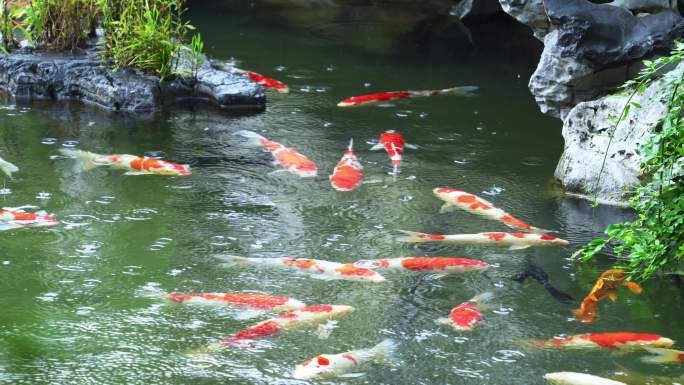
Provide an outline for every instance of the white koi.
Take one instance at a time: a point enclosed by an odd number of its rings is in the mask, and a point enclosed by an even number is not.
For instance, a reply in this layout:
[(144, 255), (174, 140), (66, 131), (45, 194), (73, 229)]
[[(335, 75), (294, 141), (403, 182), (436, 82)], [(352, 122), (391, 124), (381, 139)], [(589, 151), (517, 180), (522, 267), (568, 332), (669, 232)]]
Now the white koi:
[(354, 377), (364, 375), (361, 373), (356, 372), (361, 365), (372, 361), (380, 363), (384, 362), (392, 357), (397, 345), (393, 340), (387, 339), (371, 348), (367, 349), (354, 350), (343, 353), (335, 354), (322, 354), (306, 361), (296, 367), (292, 375), (293, 379), (308, 380), (321, 378), (344, 377)]
[(567, 241), (550, 235), (544, 234), (511, 233), (495, 232), (468, 234), (442, 235), (444, 234), (430, 234), (401, 230), (397, 230), (407, 235), (397, 239), (400, 241), (413, 243), (432, 242), (447, 242), (461, 244), (490, 245), (495, 246), (508, 246), (511, 250), (524, 249), (533, 246), (563, 246), (568, 244)]

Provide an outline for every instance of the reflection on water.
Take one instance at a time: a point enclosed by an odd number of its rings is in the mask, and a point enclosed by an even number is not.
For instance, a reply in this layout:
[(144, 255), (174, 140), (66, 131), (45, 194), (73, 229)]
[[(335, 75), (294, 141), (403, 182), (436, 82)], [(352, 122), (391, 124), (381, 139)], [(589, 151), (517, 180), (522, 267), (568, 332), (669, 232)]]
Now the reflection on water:
[[(209, 54), (220, 60), (238, 59), (242, 66), (288, 82), (290, 95), (269, 94), (268, 110), (259, 115), (235, 116), (196, 106), (184, 106), (145, 116), (114, 114), (83, 106), (17, 105), (7, 100), (0, 111), (0, 156), (19, 165), (22, 172), (2, 181), (2, 206), (39, 205), (62, 221), (61, 227), (0, 232), (0, 308), (0, 382), (18, 384), (85, 384), (134, 383), (194, 384), (299, 383), (289, 377), (295, 365), (319, 353), (333, 353), (371, 346), (387, 336), (400, 342), (396, 363), (368, 367), (366, 376), (337, 382), (377, 384), (543, 384), (543, 373), (562, 370), (586, 371), (606, 376), (619, 369), (615, 363), (642, 372), (676, 378), (677, 369), (642, 365), (638, 353), (614, 357), (603, 352), (536, 352), (523, 349), (521, 340), (593, 331), (632, 331), (657, 333), (683, 341), (681, 290), (664, 281), (651, 282), (640, 296), (624, 294), (617, 303), (602, 304), (600, 321), (588, 327), (570, 319), (572, 306), (557, 302), (534, 280), (520, 284), (511, 280), (530, 260), (543, 268), (557, 289), (580, 299), (610, 260), (580, 266), (566, 257), (609, 223), (623, 219), (630, 214), (609, 207), (592, 210), (586, 202), (560, 198), (551, 179), (562, 145), (559, 121), (540, 116), (525, 85), (532, 68), (500, 60), (508, 51), (480, 43), (473, 56), (447, 59), (404, 52), (404, 57), (353, 49), (376, 32), (373, 24), (351, 25), (353, 42), (346, 39), (342, 20), (309, 20), (309, 25), (330, 26), (314, 37), (315, 29), (258, 22), (274, 15), (237, 7), (229, 12), (198, 8), (190, 15), (205, 37)], [(357, 310), (339, 322), (328, 339), (320, 340), (312, 330), (296, 330), (262, 342), (250, 349), (229, 349), (198, 362), (187, 353), (220, 340), (262, 318), (247, 319), (210, 308), (171, 304), (141, 293), (148, 286), (165, 291), (263, 291), (296, 298), (309, 303), (349, 304)], [(518, 251), (438, 244), (409, 245), (395, 242), (395, 229), (464, 233), (506, 229), (502, 225), (460, 212), (439, 214), (440, 203), (431, 190), (444, 184), (477, 193), (510, 212), (571, 242), (565, 248)], [(479, 259), (497, 265), (483, 272), (449, 276), (387, 272), (384, 285), (318, 280), (283, 269), (222, 268), (216, 254), (311, 257), (341, 262), (387, 257), (438, 255)], [(193, 174), (186, 177), (126, 176), (119, 170), (100, 168), (83, 174), (57, 152), (67, 146), (100, 153), (161, 154), (170, 161), (191, 165)], [(334, 106), (342, 98), (366, 92), (443, 87), (477, 83), (482, 92), (478, 98), (445, 97), (416, 99), (386, 107), (343, 110)], [(252, 130), (300, 151), (319, 164), (319, 177), (305, 180), (274, 171), (271, 154), (243, 146), (235, 131)], [(487, 290), (495, 296), (482, 324), (471, 333), (460, 334), (434, 323), (453, 307)], [(352, 193), (336, 193), (327, 178), (353, 136), (367, 181)], [(392, 178), (387, 153), (368, 150), (387, 129), (396, 129), (420, 149), (406, 151), (400, 175)]]

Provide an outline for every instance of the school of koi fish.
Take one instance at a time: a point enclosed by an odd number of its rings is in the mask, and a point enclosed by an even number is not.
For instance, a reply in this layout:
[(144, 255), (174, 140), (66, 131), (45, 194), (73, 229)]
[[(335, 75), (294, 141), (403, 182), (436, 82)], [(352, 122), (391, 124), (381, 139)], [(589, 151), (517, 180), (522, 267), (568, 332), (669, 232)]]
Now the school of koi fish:
[[(214, 345), (194, 350), (193, 354), (210, 354), (221, 350), (249, 347), (255, 340), (274, 337), (287, 331), (302, 328), (322, 327), (353, 312), (353, 306), (338, 304), (306, 304), (300, 300), (266, 293), (183, 293), (162, 293), (164, 298), (173, 303), (224, 306), (280, 314), (233, 333)], [(268, 258), (216, 255), (224, 268), (244, 267), (289, 269), (318, 279), (355, 281), (361, 283), (381, 284), (387, 280), (379, 271), (396, 271), (410, 273), (432, 272), (438, 276), (482, 271), (492, 267), (488, 262), (464, 258), (443, 256), (427, 257), (385, 258), (344, 263), (315, 259), (287, 257)], [(512, 250), (569, 245), (567, 241), (549, 234), (551, 231), (535, 227), (476, 195), (452, 187), (438, 187), (433, 190), (435, 197), (444, 202), (439, 212), (444, 213), (460, 210), (504, 225), (518, 232), (493, 231), (471, 234), (433, 234), (397, 229), (403, 236), (397, 237), (397, 241), (410, 243), (439, 242), (485, 246), (507, 247)], [(675, 341), (659, 335), (618, 331), (610, 331), (550, 338), (545, 340), (529, 339), (522, 344), (531, 349), (584, 349), (626, 351), (642, 350), (648, 353), (641, 361), (657, 364), (684, 364), (684, 351), (670, 349)], [(375, 346), (339, 353), (322, 353), (296, 366), (290, 376), (295, 379), (308, 380), (336, 377), (351, 378), (362, 375), (359, 368), (370, 363), (392, 362), (398, 343), (386, 338)], [(124, 175), (148, 175), (185, 176), (191, 174), (190, 167), (150, 157), (121, 154), (104, 155), (81, 150), (61, 149), (62, 157), (75, 160), (83, 172), (103, 165), (126, 171)], [(606, 298), (616, 302), (618, 287), (624, 286), (636, 295), (644, 291), (638, 284), (628, 281), (626, 271), (614, 269), (604, 272), (573, 314), (582, 323), (598, 322), (599, 302)], [(243, 131), (235, 133), (245, 139), (244, 144), (272, 153), (274, 163), (287, 172), (302, 178), (309, 178), (318, 176), (318, 165), (296, 150), (251, 131)], [(447, 325), (457, 334), (471, 331), (487, 320), (495, 294), (484, 292), (452, 308), (445, 317), (435, 320), (437, 324)], [(338, 103), (338, 107), (351, 107), (385, 103), (402, 99), (445, 95), (476, 96), (477, 87), (466, 86), (434, 90), (384, 92), (346, 98)], [(338, 192), (349, 192), (359, 188), (364, 180), (363, 166), (355, 154), (352, 139), (329, 177), (329, 183)], [(43, 211), (26, 212), (36, 206), (0, 209), (0, 230), (59, 225), (59, 220)], [(419, 148), (405, 142), (403, 135), (392, 129), (379, 135), (378, 142), (370, 150), (385, 150), (390, 159), (393, 176), (399, 173), (405, 150)], [(556, 372), (543, 377), (552, 384), (571, 385), (625, 384), (621, 382), (584, 373)], [(564, 304), (576, 303), (572, 297), (555, 289), (550, 283), (547, 275), (539, 266), (531, 265), (514, 280), (522, 283), (529, 276), (539, 281), (550, 294)], [(282, 93), (290, 92), (288, 86), (280, 81), (249, 71), (233, 68), (234, 72), (239, 73), (266, 88)], [(0, 158), (0, 170), (11, 178), (20, 168)]]

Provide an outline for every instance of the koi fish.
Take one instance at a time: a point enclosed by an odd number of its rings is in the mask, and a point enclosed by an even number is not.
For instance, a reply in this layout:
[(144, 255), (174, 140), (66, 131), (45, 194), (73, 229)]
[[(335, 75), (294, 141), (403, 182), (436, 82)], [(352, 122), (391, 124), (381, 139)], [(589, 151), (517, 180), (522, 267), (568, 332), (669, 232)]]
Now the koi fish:
[(339, 279), (366, 282), (379, 283), (384, 282), (385, 278), (378, 273), (370, 269), (358, 267), (349, 263), (345, 264), (329, 261), (311, 259), (295, 258), (249, 258), (238, 256), (218, 256), (216, 257), (227, 262), (227, 265), (236, 264), (250, 264), (264, 266), (293, 268), (308, 273), (314, 277), (325, 279)]
[(289, 312), (301, 309), (305, 307), (304, 303), (298, 300), (281, 296), (257, 293), (179, 293), (175, 292), (166, 294), (167, 298), (173, 302), (195, 304), (215, 304), (228, 306), (245, 307), (260, 310), (267, 310), (277, 312)]
[(509, 227), (529, 232), (542, 234), (546, 232), (545, 230), (531, 226), (527, 223), (507, 213), (486, 200), (458, 189), (445, 187), (441, 187), (433, 189), (433, 192), (437, 197), (445, 202), (441, 208), (440, 213), (448, 212), (457, 208), (492, 220), (500, 221)]
[(533, 346), (539, 348), (549, 348), (560, 349), (564, 348), (579, 349), (606, 349), (626, 351), (652, 347), (655, 348), (666, 348), (673, 345), (674, 341), (668, 338), (653, 334), (634, 333), (624, 332), (610, 332), (608, 333), (591, 333), (552, 339), (550, 340), (536, 340), (532, 342)]
[(238, 332), (229, 337), (222, 342), (223, 346), (241, 347), (245, 346), (245, 342), (257, 339), (270, 337), (282, 332), (298, 328), (321, 324), (327, 321), (340, 318), (352, 312), (354, 308), (350, 306), (342, 305), (313, 305), (260, 322), (248, 328)]
[(248, 139), (248, 145), (259, 147), (263, 147), (273, 155), (275, 163), (279, 165), (286, 171), (302, 177), (313, 177), (317, 175), (317, 168), (316, 164), (303, 155), (292, 148), (286, 147), (278, 142), (272, 141), (254, 132), (242, 130), (235, 133)]
[(569, 372), (556, 372), (544, 375), (544, 379), (545, 379), (552, 384), (557, 385), (627, 385), (625, 383), (603, 378), (596, 376), (583, 373)]
[(430, 234), (401, 230), (397, 230), (407, 235), (397, 239), (398, 241), (415, 243), (430, 242), (448, 242), (460, 244), (492, 245), (495, 246), (507, 246), (512, 250), (524, 249), (533, 246), (563, 246), (568, 244), (568, 241), (549, 235), (543, 234), (510, 233), (498, 232), (494, 232), (470, 234), (443, 235), (441, 234)]
[(403, 136), (393, 130), (389, 130), (379, 136), (379, 143), (373, 146), (370, 150), (379, 150), (384, 148), (390, 157), (393, 168), (393, 174), (397, 174), (400, 165), (403, 158), (403, 148), (417, 149), (417, 146), (405, 143)]
[(395, 100), (419, 97), (425, 97), (441, 95), (452, 95), (469, 97), (470, 96), (476, 96), (476, 92), (480, 88), (476, 86), (461, 86), (437, 90), (399, 91), (384, 92), (351, 97), (344, 99), (337, 104), (338, 107), (352, 107), (387, 102)]
[(348, 148), (341, 159), (337, 164), (330, 179), (331, 185), (338, 191), (352, 191), (358, 186), (363, 178), (363, 168), (361, 164), (358, 160), (353, 151), (353, 139), (351, 139)]
[(363, 373), (353, 373), (360, 366), (367, 362), (372, 361), (381, 363), (388, 359), (393, 355), (397, 345), (393, 340), (387, 339), (371, 348), (367, 349), (354, 350), (343, 353), (335, 354), (322, 354), (306, 361), (296, 367), (292, 375), (293, 378), (301, 380), (307, 380), (323, 378), (340, 377), (354, 377), (361, 376)]
[(583, 301), (579, 309), (573, 310), (577, 319), (583, 322), (588, 323), (594, 322), (598, 317), (598, 302), (607, 298), (614, 302), (617, 300), (617, 286), (627, 286), (632, 292), (637, 294), (641, 293), (643, 289), (637, 284), (633, 282), (625, 281), (626, 275), (623, 270), (615, 269), (604, 271), (601, 275), (588, 295)]
[(539, 266), (532, 263), (528, 263), (523, 272), (513, 277), (512, 279), (517, 282), (522, 284), (529, 277), (531, 277), (541, 284), (549, 294), (561, 303), (568, 304), (575, 303), (575, 299), (569, 295), (556, 289), (550, 282), (548, 274)]
[(280, 93), (289, 93), (289, 87), (282, 82), (265, 76), (252, 71), (244, 70), (233, 67), (231, 70), (236, 73), (238, 73), (247, 77), (251, 80), (264, 87), (268, 89), (273, 89)]
[(32, 213), (24, 211), (23, 208), (4, 208), (0, 210), (0, 230), (7, 230), (26, 227), (40, 227), (53, 226), (60, 223), (52, 216), (43, 211)]
[(12, 177), (12, 173), (19, 171), (19, 168), (15, 165), (1, 158), (0, 159), (0, 170), (10, 177)]
[(491, 265), (482, 261), (464, 258), (444, 257), (414, 257), (412, 258), (400, 258), (369, 260), (361, 260), (354, 263), (355, 266), (372, 269), (377, 268), (413, 271), (437, 271), (444, 274), (461, 273), (471, 271), (487, 269)]
[(447, 318), (439, 318), (436, 323), (449, 325), (458, 331), (472, 331), (482, 320), (481, 307), (483, 303), (488, 302), (493, 296), (492, 294), (487, 292), (479, 295), (453, 308)]
[(684, 351), (674, 350), (675, 349), (653, 348), (645, 348), (646, 351), (655, 355), (656, 356), (643, 357), (642, 360), (644, 362), (658, 364), (684, 364)]
[(80, 160), (84, 171), (88, 171), (99, 166), (108, 166), (117, 169), (129, 170), (124, 175), (149, 175), (153, 174), (171, 176), (192, 174), (188, 166), (177, 164), (162, 160), (146, 157), (125, 154), (111, 155), (103, 155), (80, 150), (59, 149), (63, 156)]

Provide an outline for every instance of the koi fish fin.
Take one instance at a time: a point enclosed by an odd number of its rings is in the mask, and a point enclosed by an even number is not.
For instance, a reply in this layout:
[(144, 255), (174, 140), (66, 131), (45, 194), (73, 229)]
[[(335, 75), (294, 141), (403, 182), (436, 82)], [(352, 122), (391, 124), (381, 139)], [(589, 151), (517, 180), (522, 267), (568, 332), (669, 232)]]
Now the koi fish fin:
[(0, 170), (10, 177), (12, 177), (12, 173), (15, 172), (19, 171), (19, 168), (13, 164), (1, 159), (0, 160)]
[(248, 146), (255, 147), (262, 147), (263, 145), (262, 141), (265, 139), (263, 136), (256, 133), (252, 131), (244, 130), (242, 130), (237, 132), (236, 131), (235, 135), (241, 136), (247, 139), (246, 143), (244, 143)]
[(641, 286), (634, 282), (626, 281), (621, 284), (629, 288), (629, 290), (633, 293), (638, 294), (642, 293), (643, 289)]
[(617, 293), (614, 291), (612, 291), (607, 294), (607, 295), (609, 299), (613, 302), (616, 302), (618, 298)]
[(436, 324), (441, 325), (450, 325), (451, 323), (451, 322), (448, 318), (444, 317), (441, 317), (435, 320), (435, 322)]
[(489, 302), (494, 297), (493, 293), (489, 292), (486, 292), (479, 294), (474, 297), (468, 301), (474, 303), (481, 304)]
[(410, 231), (402, 230), (397, 230), (397, 231), (402, 233), (406, 235), (406, 236), (397, 238), (397, 241), (404, 242), (426, 242), (427, 238), (421, 237), (422, 233)]
[(204, 347), (194, 349), (187, 353), (190, 357), (195, 357), (199, 355), (206, 355), (213, 354), (222, 350), (226, 348), (226, 344), (218, 342), (220, 343), (214, 343)]
[(84, 171), (88, 171), (98, 166), (103, 165), (103, 163), (98, 163), (97, 158), (101, 156), (94, 153), (81, 150), (63, 149), (59, 149), (59, 152), (64, 156), (70, 158), (78, 159), (83, 170)]
[(439, 90), (439, 94), (454, 95), (468, 97), (477, 96), (477, 92), (479, 91), (479, 86), (458, 86), (455, 87)]
[(15, 223), (9, 222), (0, 222), (0, 231), (4, 231), (9, 230), (24, 227), (20, 225)]
[(241, 310), (235, 313), (234, 317), (232, 317), (236, 320), (246, 320), (258, 317), (263, 315), (264, 314), (264, 310), (252, 309), (249, 309), (245, 310)]
[(447, 203), (446, 203), (442, 205), (439, 211), (440, 214), (456, 211), (456, 207)]
[(348, 148), (349, 151), (353, 151), (353, 138), (351, 138), (349, 143)]
[(378, 143), (376, 144), (370, 148), (371, 151), (375, 151), (384, 149), (385, 147), (383, 143)]
[(149, 172), (133, 171), (128, 171), (123, 174), (124, 175), (132, 176), (145, 175), (150, 175), (153, 174)]
[(654, 356), (641, 357), (641, 361), (643, 362), (655, 364), (659, 364), (678, 363), (684, 361), (684, 355), (684, 351), (680, 351), (672, 349), (658, 348), (644, 348), (647, 352), (654, 354)]
[(537, 227), (531, 226), (529, 230), (530, 233), (537, 234), (545, 234), (552, 233), (555, 231), (544, 229), (542, 229)]
[(245, 257), (238, 256), (232, 255), (215, 255), (215, 259), (216, 258), (224, 262), (221, 267), (231, 267), (237, 265), (245, 265), (249, 264), (249, 259)]
[(350, 379), (362, 377), (366, 375), (367, 374), (363, 373), (359, 372), (360, 373), (349, 373), (338, 375), (335, 377), (346, 379)]
[(404, 147), (409, 149), (416, 150), (420, 147), (419, 146), (412, 144), (405, 143), (404, 146)]
[(353, 266), (361, 268), (371, 269), (375, 269), (379, 267), (375, 265), (373, 260), (360, 260), (353, 263)]
[(392, 360), (398, 346), (397, 342), (391, 339), (385, 339), (369, 350), (374, 357), (374, 361), (381, 364)]
[(521, 250), (526, 249), (532, 246), (530, 245), (513, 245), (509, 247), (509, 250)]
[(338, 321), (333, 320), (331, 320), (323, 324), (318, 325), (318, 326), (315, 333), (318, 338), (321, 339), (325, 339), (329, 338), (333, 331), (337, 326)]

